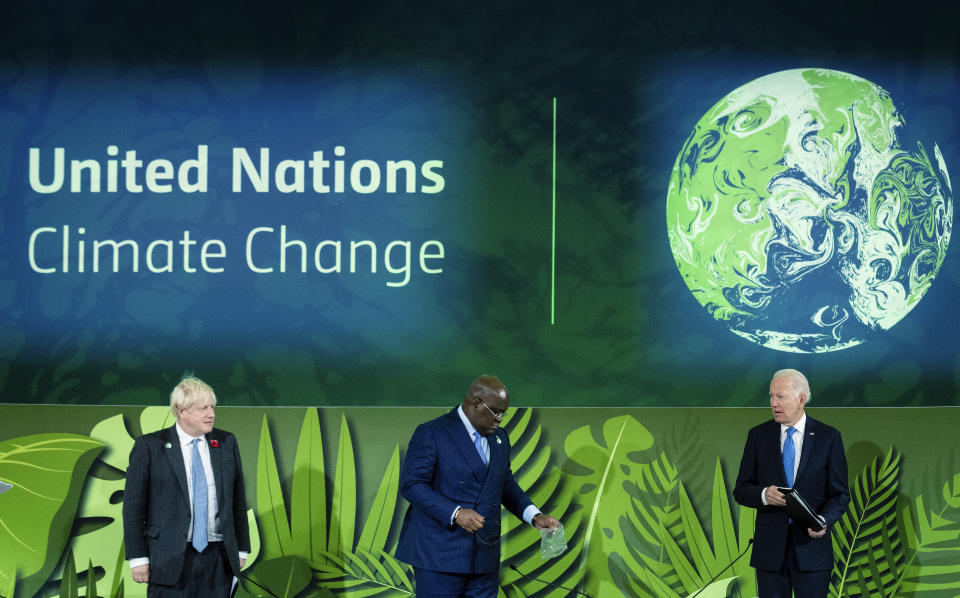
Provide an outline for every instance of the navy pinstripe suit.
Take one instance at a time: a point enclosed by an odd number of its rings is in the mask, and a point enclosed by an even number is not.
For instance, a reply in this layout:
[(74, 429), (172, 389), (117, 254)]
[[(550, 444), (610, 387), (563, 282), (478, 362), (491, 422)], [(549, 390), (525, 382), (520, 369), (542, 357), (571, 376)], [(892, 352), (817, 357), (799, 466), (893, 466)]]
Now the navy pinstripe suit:
[[(487, 436), (490, 452), (489, 466), (484, 465), (455, 408), (447, 414), (418, 426), (410, 441), (401, 473), (400, 494), (411, 503), (403, 522), (396, 554), (397, 558), (417, 568), (446, 573), (478, 574), (496, 572), (500, 563), (500, 540), (489, 542), (492, 546), (484, 545), (473, 535), (450, 521), (456, 506), (473, 509), (486, 518), (483, 532), (499, 530), (501, 504), (519, 518), (532, 502), (517, 483), (510, 468), (510, 447), (508, 435), (502, 428)], [(418, 588), (418, 592), (430, 593), (428, 588)]]

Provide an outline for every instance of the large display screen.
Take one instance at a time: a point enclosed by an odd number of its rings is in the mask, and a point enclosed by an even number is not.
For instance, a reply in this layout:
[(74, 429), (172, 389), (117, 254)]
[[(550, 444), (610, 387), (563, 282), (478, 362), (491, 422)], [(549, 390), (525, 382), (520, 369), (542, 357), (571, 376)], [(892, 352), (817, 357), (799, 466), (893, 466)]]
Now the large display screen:
[(395, 3), (368, 9), (308, 5), (289, 12), (265, 6), (227, 12), (204, 5), (164, 12), (132, 6), (7, 7), (0, 89), (0, 399), (4, 403), (157, 404), (187, 369), (210, 382), (227, 405), (450, 405), (459, 400), (476, 374), (494, 373), (510, 387), (514, 403), (530, 406), (677, 406), (764, 405), (771, 372), (789, 366), (809, 374), (816, 404), (837, 406), (954, 405), (958, 382), (956, 303), (960, 266), (950, 241), (958, 164), (956, 10), (859, 15), (849, 6), (820, 17), (795, 9), (705, 5), (696, 9), (632, 3), (602, 8), (436, 6), (428, 10)]

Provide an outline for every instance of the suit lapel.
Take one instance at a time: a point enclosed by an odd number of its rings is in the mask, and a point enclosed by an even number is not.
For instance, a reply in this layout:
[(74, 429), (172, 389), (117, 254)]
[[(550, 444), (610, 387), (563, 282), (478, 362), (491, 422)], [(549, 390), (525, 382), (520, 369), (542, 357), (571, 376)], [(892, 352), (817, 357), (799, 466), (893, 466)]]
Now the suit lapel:
[(805, 428), (803, 441), (801, 449), (801, 453), (800, 460), (795, 480), (795, 486), (797, 479), (801, 478), (807, 464), (810, 460), (815, 446), (816, 436), (818, 429), (818, 422), (808, 416)]
[(487, 467), (483, 462), (471, 438), (457, 412), (455, 408), (450, 415), (450, 419), (446, 428), (447, 432), (451, 437), (454, 444), (460, 452), (469, 465), (472, 472), (481, 480), (486, 476), (486, 471)]
[[(213, 473), (218, 505), (223, 505), (223, 476), (222, 457), (223, 453), (220, 447), (222, 444), (222, 440), (214, 429), (206, 439), (210, 456), (211, 466)], [(217, 440), (217, 447), (213, 447), (210, 443), (211, 438)]]
[[(505, 460), (509, 457), (506, 447), (500, 437), (503, 429), (499, 429), (487, 437), (490, 448), (490, 456), (489, 465), (482, 474), (481, 480), (483, 481), (478, 498), (479, 503), (488, 503), (499, 504), (501, 500), (500, 495), (502, 488), (499, 482), (506, 466)], [(492, 517), (494, 513), (484, 513), (485, 516)], [(500, 514), (498, 508), (496, 514)]]
[(487, 437), (488, 442), (490, 449), (490, 457), (489, 470), (498, 470), (504, 467), (504, 463), (509, 456), (507, 453), (506, 446), (502, 441), (500, 437), (502, 428)]
[(787, 477), (783, 465), (781, 441), (781, 425), (775, 421), (772, 420), (770, 434), (767, 439), (772, 443), (771, 452), (775, 455), (779, 465), (778, 469), (780, 473), (779, 486), (786, 486)]
[(180, 440), (174, 426), (167, 429), (166, 440), (166, 444), (170, 444), (170, 448), (165, 448), (164, 451), (169, 461), (174, 472), (186, 504), (190, 505), (189, 492), (186, 475), (186, 467), (184, 461), (182, 448), (180, 444)]

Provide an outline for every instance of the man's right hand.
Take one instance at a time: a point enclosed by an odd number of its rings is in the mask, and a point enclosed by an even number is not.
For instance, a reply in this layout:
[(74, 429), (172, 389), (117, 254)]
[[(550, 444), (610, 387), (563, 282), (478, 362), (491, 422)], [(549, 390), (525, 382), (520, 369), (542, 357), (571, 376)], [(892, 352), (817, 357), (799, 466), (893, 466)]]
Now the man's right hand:
[(457, 513), (454, 522), (462, 528), (470, 533), (474, 533), (483, 527), (484, 525), (485, 518), (472, 509), (462, 508)]
[(149, 564), (145, 564), (132, 568), (131, 571), (132, 577), (135, 582), (142, 583), (147, 583), (149, 580)]
[(771, 485), (765, 489), (765, 497), (768, 505), (777, 506), (785, 506), (786, 502), (784, 494), (779, 491), (776, 485)]

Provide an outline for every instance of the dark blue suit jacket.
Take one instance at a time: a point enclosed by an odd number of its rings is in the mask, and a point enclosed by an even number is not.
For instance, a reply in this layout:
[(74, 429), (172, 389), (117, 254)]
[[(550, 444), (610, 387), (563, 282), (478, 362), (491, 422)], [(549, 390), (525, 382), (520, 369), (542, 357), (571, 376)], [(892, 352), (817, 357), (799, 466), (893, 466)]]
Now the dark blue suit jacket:
[[(138, 437), (131, 452), (127, 471), (122, 512), (126, 558), (150, 557), (150, 583), (174, 585), (180, 576), (187, 547), (187, 535), (190, 525), (191, 511), (184, 460), (175, 426)], [(210, 458), (216, 486), (219, 521), (225, 550), (235, 577), (240, 574), (239, 551), (250, 552), (250, 544), (241, 464), (237, 443), (233, 434), (215, 428), (205, 437), (210, 443)], [(216, 440), (217, 448), (211, 445)]]
[[(404, 519), (396, 552), (397, 558), (418, 568), (447, 573), (490, 573), (498, 570), (500, 561), (499, 531), (501, 504), (519, 518), (532, 502), (515, 481), (510, 466), (510, 447), (508, 435), (502, 428), (487, 437), (490, 450), (490, 463), (485, 467), (455, 408), (447, 414), (418, 426), (409, 443), (400, 477), (400, 494), (411, 503)], [(472, 534), (451, 523), (451, 516), (457, 506), (473, 509), (486, 518), (484, 529), (477, 533), (480, 537), (495, 534), (489, 546), (482, 543)]]
[[(758, 509), (751, 563), (757, 569), (776, 571), (780, 570), (785, 552), (789, 518), (781, 508), (762, 505), (761, 492), (770, 485), (786, 486), (786, 478), (781, 458), (780, 437), (781, 424), (771, 420), (753, 428), (749, 431), (734, 490), (734, 497), (739, 504)], [(847, 465), (841, 436), (838, 430), (808, 416), (799, 465), (793, 486), (814, 509), (825, 518), (829, 528), (840, 519), (849, 501)], [(833, 565), (831, 532), (818, 539), (811, 538), (805, 530), (797, 529), (793, 536), (796, 540), (796, 551), (800, 568), (805, 571), (830, 570)]]

